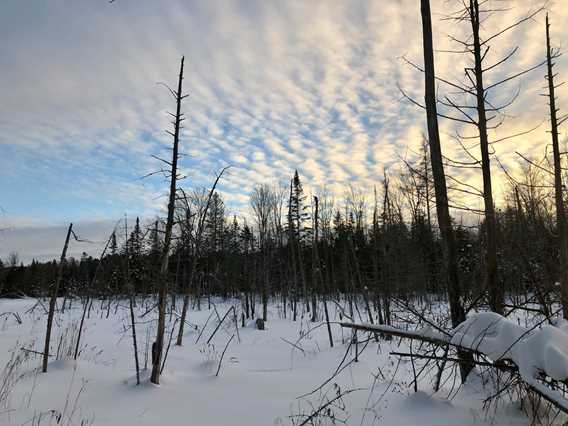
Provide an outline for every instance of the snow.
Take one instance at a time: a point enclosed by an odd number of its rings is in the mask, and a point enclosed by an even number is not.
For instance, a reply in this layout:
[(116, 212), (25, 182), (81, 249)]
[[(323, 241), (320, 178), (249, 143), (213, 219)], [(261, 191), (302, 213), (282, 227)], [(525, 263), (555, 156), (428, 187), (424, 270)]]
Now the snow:
[(452, 334), (451, 342), (466, 347), (477, 350), (483, 353), (493, 360), (503, 359), (501, 358), (513, 359), (517, 351), (518, 347), (515, 343), (519, 341), (527, 330), (523, 327), (516, 324), (493, 312), (486, 312), (473, 314), (464, 322), (457, 327)]
[[(341, 373), (321, 389), (317, 390), (338, 368), (349, 346), (350, 331), (333, 324), (335, 348), (329, 347), (326, 327), (303, 320), (295, 322), (282, 318), (278, 305), (270, 306), (267, 330), (258, 332), (252, 325), (239, 329), (240, 341), (235, 337), (227, 349), (219, 377), (215, 377), (220, 355), (228, 340), (235, 332), (234, 322), (221, 327), (209, 346), (205, 343), (218, 323), (211, 318), (199, 342), (194, 342), (213, 310), (189, 311), (189, 321), (199, 329), (188, 327), (183, 347), (171, 346), (160, 386), (149, 384), (147, 371), (143, 371), (141, 387), (136, 385), (131, 341), (126, 301), (115, 310), (114, 303), (107, 319), (105, 310), (99, 310), (100, 302), (96, 300), (82, 338), (84, 347), (78, 360), (67, 359), (51, 360), (47, 374), (39, 373), (40, 357), (31, 353), (20, 368), (6, 405), (0, 407), (0, 424), (14, 425), (31, 424), (35, 416), (37, 424), (55, 424), (49, 413), (63, 412), (69, 424), (79, 424), (83, 419), (98, 425), (178, 425), (182, 424), (222, 426), (293, 425), (292, 419), (299, 414), (308, 414), (337, 392), (358, 389), (343, 398), (344, 406), (334, 407), (335, 415), (350, 425), (419, 425), (423, 426), (480, 425), (529, 425), (529, 421), (514, 404), (507, 404), (488, 417), (483, 410), (483, 401), (488, 395), (475, 375), (451, 400), (447, 399), (451, 383), (434, 395), (428, 383), (421, 384), (418, 394), (411, 391), (412, 369), (409, 360), (399, 360), (388, 353), (394, 350), (407, 350), (406, 342), (396, 339), (388, 342), (371, 340), (357, 362), (352, 362), (354, 346), (350, 348)], [(21, 354), (21, 346), (41, 351), (45, 329), (45, 315), (40, 307), (29, 313), (25, 312), (37, 302), (33, 299), (0, 300), (0, 312), (18, 312), (22, 320), (20, 325), (11, 314), (0, 318), (0, 368), (7, 363), (13, 353)], [(54, 352), (62, 335), (81, 319), (81, 305), (75, 300), (73, 307), (56, 316), (52, 347)], [(137, 329), (141, 363), (143, 364), (147, 327), (153, 328), (152, 313), (139, 320)], [(559, 373), (564, 369), (556, 357), (565, 347), (556, 345), (545, 354), (544, 364)], [(221, 318), (231, 305), (227, 302), (218, 301), (216, 308)], [(147, 308), (138, 304), (138, 316)], [(509, 329), (509, 324), (502, 324), (498, 330)], [(338, 312), (332, 312), (332, 318), (339, 319)], [(302, 399), (297, 397), (318, 390)], [(367, 334), (359, 332), (359, 338), (364, 339)]]
[(534, 328), (523, 327), (495, 313), (489, 312), (473, 314), (455, 329), (452, 337), (451, 342), (482, 352), (494, 361), (502, 359), (510, 359), (516, 364), (522, 377), (526, 380), (533, 380), (540, 371), (557, 380), (568, 380), (568, 335), (565, 331), (566, 329), (547, 324)]

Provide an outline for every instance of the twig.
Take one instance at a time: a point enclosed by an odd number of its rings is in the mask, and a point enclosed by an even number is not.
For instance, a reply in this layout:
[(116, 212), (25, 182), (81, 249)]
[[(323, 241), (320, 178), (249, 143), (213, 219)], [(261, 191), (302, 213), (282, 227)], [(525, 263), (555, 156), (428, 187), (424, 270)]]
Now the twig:
[(235, 334), (234, 333), (228, 341), (221, 355), (218, 366), (215, 376), (217, 377), (220, 371), (222, 363), (223, 358), (226, 351), (229, 345), (233, 338), (234, 338)]

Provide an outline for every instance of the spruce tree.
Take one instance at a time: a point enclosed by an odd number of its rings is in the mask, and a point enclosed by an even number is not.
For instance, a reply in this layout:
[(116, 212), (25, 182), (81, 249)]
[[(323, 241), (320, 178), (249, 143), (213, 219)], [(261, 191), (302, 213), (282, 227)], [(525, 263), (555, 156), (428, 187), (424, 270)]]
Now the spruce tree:
[(207, 245), (210, 251), (214, 253), (221, 251), (223, 244), (223, 234), (225, 226), (225, 208), (223, 199), (218, 192), (214, 192), (207, 214), (205, 230)]
[(299, 244), (302, 245), (311, 240), (311, 236), (312, 232), (311, 227), (311, 215), (309, 211), (309, 205), (306, 204), (306, 196), (304, 193), (303, 186), (298, 173), (296, 169), (292, 181), (292, 185), (289, 204), (290, 210), (289, 216), (291, 221), (289, 224), (292, 228), (294, 236)]
[(114, 231), (111, 236), (111, 240), (109, 246), (109, 252), (112, 257), (114, 257), (117, 253), (117, 244), (116, 235)]
[(127, 250), (129, 270), (129, 277), (131, 285), (133, 285), (136, 291), (145, 291), (144, 284), (145, 286), (145, 271), (143, 257), (144, 253), (143, 248), (143, 236), (138, 216), (133, 230), (131, 233), (127, 242)]

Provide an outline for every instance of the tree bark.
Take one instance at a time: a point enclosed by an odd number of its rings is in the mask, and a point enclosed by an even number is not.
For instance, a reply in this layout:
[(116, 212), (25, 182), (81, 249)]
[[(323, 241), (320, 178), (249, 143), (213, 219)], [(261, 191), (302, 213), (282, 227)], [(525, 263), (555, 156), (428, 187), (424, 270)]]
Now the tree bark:
[(566, 233), (566, 225), (565, 210), (563, 196), (563, 189), (562, 174), (557, 114), (553, 67), (553, 54), (550, 41), (550, 25), (547, 13), (546, 18), (547, 77), (548, 84), (551, 130), (553, 150), (554, 168), (555, 203), (556, 209), (560, 267), (561, 301), (563, 308), (563, 317), (568, 319), (568, 241)]
[(469, 12), (472, 30), (473, 44), (476, 105), (478, 115), (477, 128), (478, 126), (480, 144), (483, 182), (483, 189), (486, 241), (486, 263), (485, 288), (488, 292), (490, 308), (496, 313), (503, 314), (504, 293), (502, 288), (497, 281), (497, 260), (496, 221), (492, 190), (487, 122), (485, 103), (485, 92), (483, 80), (483, 62), (479, 32), (480, 24), (480, 17), (478, 0), (470, 0)]
[(152, 365), (151, 382), (155, 384), (160, 384), (161, 364), (164, 341), (167, 291), (168, 283), (168, 270), (169, 254), (172, 236), (176, 196), (177, 168), (180, 126), (182, 121), (181, 104), (184, 97), (182, 94), (182, 89), (184, 62), (184, 57), (182, 57), (181, 62), (178, 84), (178, 88), (176, 94), (176, 111), (173, 136), (173, 149), (171, 165), (171, 176), (168, 209), (168, 213), (165, 230), (164, 246), (161, 259), (160, 270), (160, 278), (158, 298), (158, 321), (156, 339), (154, 343)]
[[(425, 71), (425, 98), (430, 151), (430, 155), (436, 200), (436, 208), (439, 228), (443, 241), (443, 248), (447, 279), (447, 288), (452, 326), (455, 327), (465, 320), (465, 312), (461, 302), (462, 292), (458, 272), (458, 260), (455, 236), (452, 226), (449, 209), (446, 182), (443, 164), (438, 124), (435, 88), (435, 69), (433, 49), (431, 16), (429, 0), (421, 0), (421, 10), (423, 30), (424, 59)], [(458, 356), (464, 361), (460, 365), (462, 381), (464, 381), (472, 368), (471, 355), (464, 352), (458, 352)]]

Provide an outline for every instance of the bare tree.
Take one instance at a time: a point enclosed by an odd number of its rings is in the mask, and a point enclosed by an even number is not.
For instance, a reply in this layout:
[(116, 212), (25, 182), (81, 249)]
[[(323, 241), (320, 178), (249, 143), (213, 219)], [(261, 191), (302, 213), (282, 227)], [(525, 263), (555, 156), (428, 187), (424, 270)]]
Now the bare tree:
[(485, 209), (486, 251), (486, 288), (489, 294), (489, 303), (493, 311), (503, 314), (503, 289), (497, 284), (497, 234), (495, 212), (492, 189), (491, 173), (489, 151), (489, 140), (487, 131), (486, 98), (485, 88), (483, 80), (483, 56), (481, 48), (482, 43), (480, 39), (480, 19), (479, 4), (477, 0), (470, 0), (469, 13), (469, 19), (471, 23), (473, 39), (473, 45), (475, 88), (475, 92), (478, 118), (477, 123), (481, 154), (481, 163), (483, 179), (483, 194)]
[(263, 309), (262, 320), (267, 321), (268, 292), (270, 277), (270, 256), (269, 252), (270, 238), (270, 219), (275, 196), (271, 189), (270, 185), (266, 184), (260, 184), (255, 187), (252, 192), (250, 198), (250, 202), (258, 227), (260, 251), (262, 257), (261, 262), (261, 268), (262, 284), (261, 293)]
[[(459, 281), (457, 248), (449, 210), (446, 182), (443, 163), (438, 124), (435, 88), (435, 68), (433, 50), (431, 16), (429, 0), (421, 0), (421, 10), (423, 30), (423, 39), (425, 74), (425, 99), (430, 151), (430, 155), (436, 200), (436, 208), (439, 228), (443, 239), (444, 255), (447, 280), (447, 288), (449, 299), (452, 326), (455, 327), (465, 320), (465, 312), (461, 302), (462, 294), (462, 289)], [(459, 364), (463, 382), (472, 368), (471, 355), (461, 351), (458, 356), (464, 361)]]
[[(194, 239), (193, 260), (184, 298), (184, 299), (176, 343), (177, 346), (181, 346), (183, 342), (184, 327), (189, 307), (189, 303), (191, 288), (191, 284), (195, 276), (197, 268), (197, 264), (201, 251), (202, 239), (205, 226), (205, 221), (210, 204), (218, 183), (228, 167), (224, 167), (218, 174), (206, 198), (204, 197), (205, 193), (201, 193), (195, 192), (193, 197), (196, 205), (196, 211), (193, 215), (198, 222), (196, 226), (191, 225), (192, 230), (194, 227)], [(182, 198), (185, 202), (186, 216), (188, 218), (192, 216), (189, 211), (190, 207), (187, 196), (184, 195)]]
[[(317, 196), (314, 196), (314, 205), (315, 209), (314, 214), (314, 239), (312, 247), (313, 249), (313, 281), (319, 285), (319, 289), (323, 299), (324, 312), (330, 346), (333, 347), (333, 339), (329, 317), (329, 314), (327, 302), (327, 290), (322, 283), (324, 283), (321, 262), (319, 254), (319, 200)], [(313, 307), (313, 315), (312, 317), (315, 321), (315, 307)], [(314, 292), (314, 298), (316, 297)]]
[(562, 168), (559, 144), (559, 134), (558, 127), (567, 117), (562, 118), (559, 123), (557, 116), (558, 111), (556, 104), (554, 76), (553, 68), (555, 64), (554, 59), (558, 57), (558, 52), (554, 52), (551, 46), (550, 35), (550, 27), (548, 13), (546, 16), (546, 28), (547, 70), (548, 96), (550, 111), (550, 116), (552, 143), (553, 149), (554, 171), (555, 205), (556, 209), (557, 229), (559, 248), (561, 295), (561, 300), (563, 308), (563, 314), (564, 318), (568, 318), (568, 238), (566, 224), (565, 209), (563, 195)]
[(136, 330), (136, 325), (134, 309), (135, 301), (135, 287), (130, 278), (130, 263), (129, 254), (128, 231), (128, 226), (127, 217), (125, 216), (124, 220), (125, 232), (125, 246), (124, 267), (126, 286), (129, 291), (129, 309), (131, 325), (131, 333), (132, 339), (136, 373), (136, 384), (140, 385), (140, 368), (138, 354), (138, 350)]
[[(528, 133), (534, 129), (496, 139), (490, 141), (488, 132), (499, 127), (505, 119), (504, 110), (513, 104), (519, 92), (515, 93), (510, 100), (500, 104), (493, 100), (497, 89), (544, 65), (545, 61), (504, 77), (496, 72), (517, 53), (519, 47), (515, 47), (507, 54), (488, 65), (491, 43), (495, 42), (498, 38), (531, 19), (543, 10), (543, 7), (538, 8), (516, 21), (490, 34), (481, 34), (482, 24), (492, 14), (506, 10), (501, 6), (492, 7), (489, 0), (458, 0), (459, 9), (448, 16), (447, 20), (468, 25), (469, 36), (462, 40), (450, 37), (460, 47), (448, 53), (464, 55), (473, 62), (473, 66), (467, 65), (464, 69), (464, 82), (453, 82), (439, 76), (434, 76), (435, 80), (450, 90), (451, 94), (436, 98), (437, 103), (446, 108), (443, 112), (436, 111), (437, 115), (461, 124), (474, 127), (476, 131), (469, 135), (456, 134), (455, 138), (471, 161), (456, 161), (444, 156), (448, 166), (460, 169), (480, 169), (483, 180), (482, 191), (452, 176), (445, 176), (457, 185), (447, 188), (465, 194), (483, 197), (484, 211), (479, 212), (466, 206), (453, 205), (453, 207), (484, 214), (485, 248), (485, 279), (484, 288), (487, 294), (489, 305), (494, 312), (503, 313), (504, 289), (497, 281), (497, 226), (492, 187), (490, 158), (493, 153), (494, 144)], [(481, 158), (477, 158), (463, 142), (476, 139), (480, 148)], [(496, 75), (496, 80), (486, 83), (486, 78), (489, 73)], [(424, 73), (424, 69), (407, 60), (407, 62)], [(416, 105), (424, 106), (410, 98), (403, 92), (404, 96)]]
[(49, 353), (49, 349), (52, 327), (58, 293), (61, 281), (62, 281), (64, 266), (70, 237), (72, 233), (72, 222), (68, 229), (59, 264), (57, 277), (50, 300), (47, 322), (47, 326), (43, 356), (42, 372), (47, 372)]
[(173, 122), (174, 128), (173, 132), (167, 131), (173, 138), (173, 143), (172, 158), (171, 162), (163, 160), (171, 167), (170, 174), (170, 183), (168, 209), (168, 214), (165, 229), (165, 234), (162, 254), (160, 266), (160, 278), (158, 298), (158, 321), (156, 338), (152, 348), (152, 365), (151, 382), (159, 385), (162, 366), (162, 355), (164, 343), (167, 290), (168, 286), (168, 268), (170, 247), (172, 238), (177, 187), (176, 186), (178, 175), (177, 169), (178, 161), (179, 137), (181, 124), (184, 119), (181, 109), (181, 105), (184, 98), (189, 95), (182, 95), (182, 88), (184, 64), (184, 57), (182, 57), (180, 68), (177, 91), (169, 90), (176, 99), (176, 111)]

